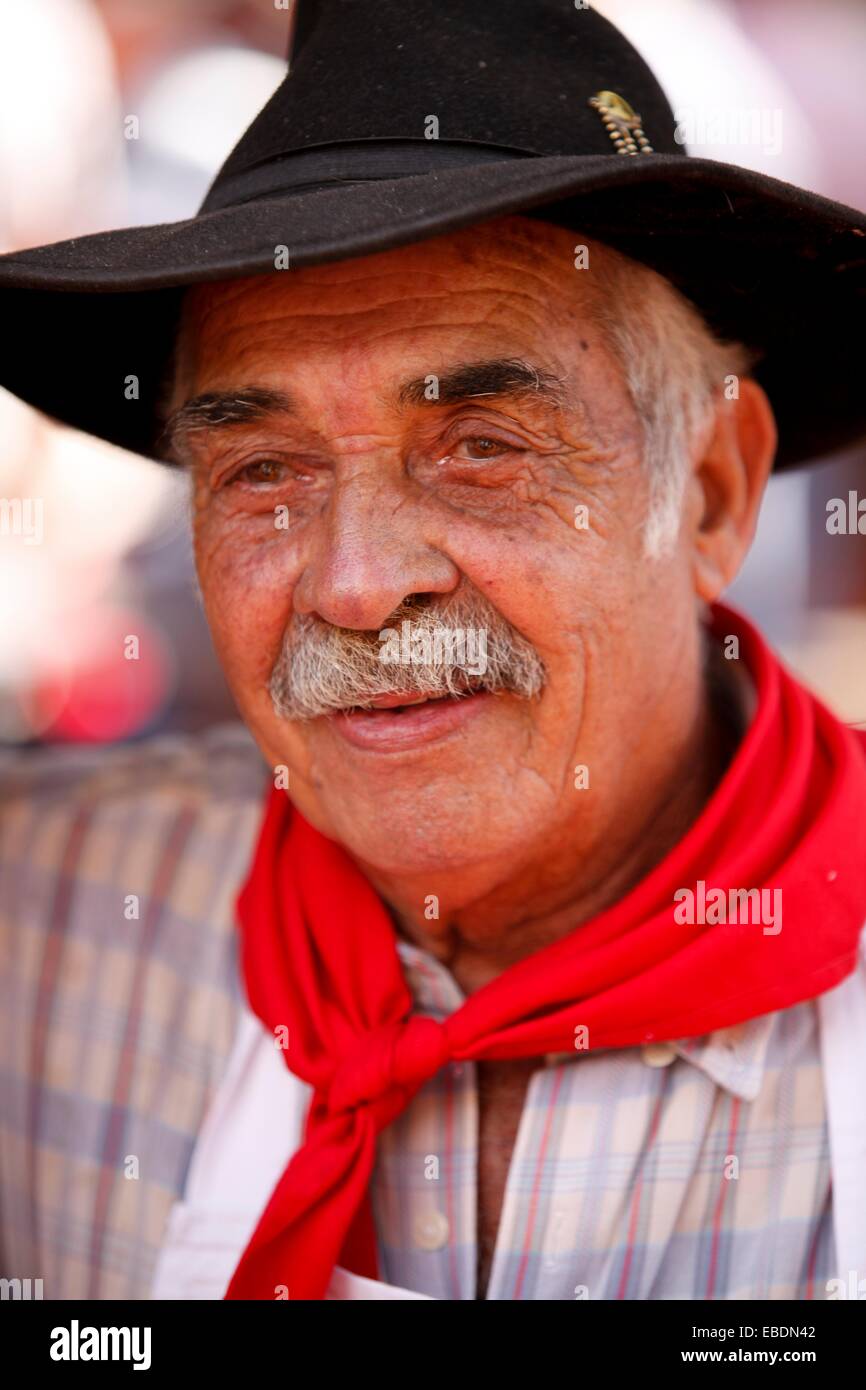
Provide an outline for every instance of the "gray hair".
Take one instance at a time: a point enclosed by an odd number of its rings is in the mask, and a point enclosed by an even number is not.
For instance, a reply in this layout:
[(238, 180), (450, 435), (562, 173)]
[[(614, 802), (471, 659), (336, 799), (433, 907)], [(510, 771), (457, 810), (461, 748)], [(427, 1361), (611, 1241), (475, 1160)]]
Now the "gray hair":
[(644, 552), (650, 559), (665, 554), (677, 536), (681, 501), (690, 459), (711, 426), (727, 378), (747, 374), (757, 357), (742, 344), (717, 339), (696, 307), (663, 276), (606, 246), (594, 245), (591, 253), (593, 269), (593, 313), (624, 373), (626, 385), (643, 431), (643, 463), (650, 480), (650, 503), (644, 531)]

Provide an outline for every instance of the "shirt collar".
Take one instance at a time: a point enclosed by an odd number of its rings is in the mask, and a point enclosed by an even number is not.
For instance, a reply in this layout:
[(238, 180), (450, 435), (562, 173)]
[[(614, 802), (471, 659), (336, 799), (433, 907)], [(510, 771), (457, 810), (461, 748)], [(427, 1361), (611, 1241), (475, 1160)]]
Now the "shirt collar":
[[(719, 1029), (705, 1036), (682, 1039), (671, 1044), (676, 1055), (700, 1070), (719, 1086), (734, 1096), (746, 1100), (753, 1100), (759, 1093), (764, 1075), (770, 1038), (777, 1013), (757, 1017), (727, 1028)], [(466, 998), (450, 971), (431, 954), (412, 944), (398, 939), (397, 946), (407, 984), (419, 1011), (442, 1020), (461, 1006)], [(573, 1053), (549, 1054), (548, 1064), (580, 1061)]]
[(759, 1093), (764, 1075), (770, 1038), (778, 1015), (774, 1013), (760, 1016), (726, 1028), (719, 1029), (706, 1036), (679, 1040), (672, 1045), (678, 1055), (700, 1069), (720, 1086), (735, 1096), (745, 1100), (753, 1100)]
[(450, 971), (430, 953), (401, 939), (397, 939), (397, 950), (402, 962), (406, 981), (418, 1010), (441, 1020), (448, 1016), (463, 1004), (466, 998)]

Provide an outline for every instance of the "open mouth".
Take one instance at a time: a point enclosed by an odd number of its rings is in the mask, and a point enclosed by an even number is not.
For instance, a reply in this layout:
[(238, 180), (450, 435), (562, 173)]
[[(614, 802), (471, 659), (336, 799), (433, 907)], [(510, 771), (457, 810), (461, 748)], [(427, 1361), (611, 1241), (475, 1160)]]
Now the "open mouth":
[(351, 707), (344, 713), (375, 713), (382, 710), (386, 710), (392, 713), (401, 713), (410, 709), (414, 709), (421, 705), (463, 699), (480, 692), (480, 683), (467, 680), (455, 693), (445, 692), (435, 694), (394, 692), (375, 697), (366, 704)]
[(465, 688), (454, 694), (447, 693), (431, 695), (402, 692), (394, 692), (376, 697), (364, 706), (356, 706), (339, 711), (328, 717), (329, 724), (342, 738), (358, 747), (373, 748), (383, 751), (406, 748), (437, 739), (460, 728), (493, 697), (491, 692), (480, 688), (477, 682), (467, 681)]

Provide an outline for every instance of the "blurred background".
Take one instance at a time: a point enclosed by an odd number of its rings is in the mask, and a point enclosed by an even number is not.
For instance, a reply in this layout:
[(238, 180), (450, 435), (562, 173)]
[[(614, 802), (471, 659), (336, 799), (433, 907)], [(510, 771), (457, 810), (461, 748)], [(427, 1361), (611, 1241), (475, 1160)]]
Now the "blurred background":
[[(165, 729), (194, 729), (234, 715), (200, 608), (190, 554), (184, 483), (167, 470), (54, 425), (0, 390), (0, 743), (127, 740)], [(283, 76), (290, 14), (284, 0), (0, 0), (0, 252), (118, 226), (171, 221), (193, 215), (219, 165)], [(596, 6), (628, 35), (661, 78), (691, 152), (746, 165), (866, 210), (866, 82), (866, 4), (859, 0), (619, 0), (597, 0)], [(826, 533), (827, 500), (866, 495), (866, 447), (771, 482), (756, 543), (729, 599), (756, 618), (793, 667), (850, 722), (866, 727), (866, 538)], [(130, 636), (138, 640), (137, 661), (128, 660)]]

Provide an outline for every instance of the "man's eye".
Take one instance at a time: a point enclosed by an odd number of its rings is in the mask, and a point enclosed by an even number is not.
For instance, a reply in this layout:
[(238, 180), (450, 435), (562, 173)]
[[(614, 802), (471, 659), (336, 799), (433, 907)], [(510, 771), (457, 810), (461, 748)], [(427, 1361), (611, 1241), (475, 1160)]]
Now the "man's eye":
[(269, 459), (263, 459), (245, 465), (232, 475), (228, 480), (229, 484), (243, 483), (258, 484), (264, 485), (280, 481), (285, 474), (285, 465), (277, 460)]
[(511, 451), (511, 446), (502, 441), (490, 436), (470, 436), (460, 441), (456, 448), (467, 451), (462, 454), (457, 452), (455, 457), (466, 457), (474, 461), (499, 457), (500, 455)]

